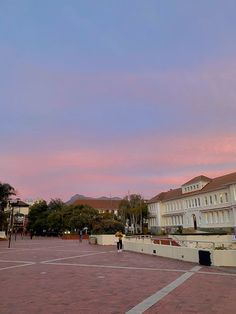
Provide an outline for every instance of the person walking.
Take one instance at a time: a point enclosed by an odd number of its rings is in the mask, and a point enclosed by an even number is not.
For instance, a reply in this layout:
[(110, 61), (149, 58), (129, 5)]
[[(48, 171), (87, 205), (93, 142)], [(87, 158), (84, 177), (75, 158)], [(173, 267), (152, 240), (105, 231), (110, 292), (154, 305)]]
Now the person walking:
[(79, 233), (79, 241), (82, 242), (83, 236), (83, 232), (80, 228)]
[(117, 231), (115, 235), (117, 246), (117, 250), (118, 252), (122, 252), (122, 245), (123, 247), (122, 242), (122, 240), (123, 236), (122, 231), (118, 230), (120, 231)]

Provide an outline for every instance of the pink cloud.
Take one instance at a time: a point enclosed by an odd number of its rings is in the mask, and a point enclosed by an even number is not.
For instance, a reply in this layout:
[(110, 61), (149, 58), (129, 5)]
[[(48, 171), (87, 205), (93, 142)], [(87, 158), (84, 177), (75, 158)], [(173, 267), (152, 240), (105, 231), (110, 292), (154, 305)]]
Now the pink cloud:
[(0, 162), (2, 166), (1, 176), (3, 180), (13, 184), (22, 195), (49, 198), (70, 196), (76, 193), (97, 195), (100, 193), (104, 195), (132, 191), (138, 191), (151, 197), (152, 193), (157, 194), (158, 190), (179, 186), (196, 175), (203, 174), (213, 177), (235, 171), (236, 137), (222, 134), (198, 135), (182, 137), (159, 136), (149, 135), (138, 139), (134, 137), (121, 141), (117, 141), (115, 146), (104, 147), (100, 150), (96, 148), (86, 149), (82, 147), (77, 150), (64, 149), (60, 151), (55, 151), (27, 152), (0, 156)]
[[(38, 195), (48, 197), (56, 197), (57, 193), (63, 196), (79, 192), (91, 194), (124, 191), (132, 188), (151, 196), (152, 191), (174, 185), (178, 186), (195, 175), (204, 174), (214, 177), (228, 172), (235, 171), (236, 136), (228, 131), (228, 126), (219, 125), (219, 131), (214, 133), (203, 133), (201, 126), (201, 119), (207, 110), (209, 116), (217, 111), (219, 120), (224, 125), (224, 113), (230, 113), (233, 117), (236, 113), (236, 70), (234, 59), (226, 62), (216, 62), (196, 68), (182, 69), (177, 69), (167, 72), (132, 74), (128, 73), (81, 75), (46, 68), (24, 65), (24, 71), (18, 71), (22, 76), (11, 84), (16, 90), (16, 94), (11, 96), (16, 99), (23, 89), (22, 97), (27, 101), (25, 106), (42, 112), (49, 110), (63, 110), (73, 105), (84, 106), (88, 103), (94, 103), (95, 97), (109, 98), (110, 102), (119, 98), (131, 99), (133, 103), (140, 101), (150, 106), (157, 107), (164, 104), (174, 110), (173, 104), (178, 103), (176, 110), (188, 111), (198, 115), (199, 134), (187, 133), (183, 134), (169, 135), (144, 134), (119, 140), (107, 146), (98, 146), (92, 143), (89, 149), (82, 144), (78, 146), (72, 145), (66, 145), (61, 141), (60, 136), (52, 141), (54, 149), (48, 143), (40, 144), (40, 148), (32, 153), (31, 146), (32, 142), (28, 142), (29, 149), (21, 153), (21, 147), (16, 146), (11, 154), (2, 152), (0, 157), (1, 171), (1, 180), (14, 184), (23, 195)], [(43, 102), (47, 107), (39, 105)], [(33, 101), (38, 96), (38, 102)]]

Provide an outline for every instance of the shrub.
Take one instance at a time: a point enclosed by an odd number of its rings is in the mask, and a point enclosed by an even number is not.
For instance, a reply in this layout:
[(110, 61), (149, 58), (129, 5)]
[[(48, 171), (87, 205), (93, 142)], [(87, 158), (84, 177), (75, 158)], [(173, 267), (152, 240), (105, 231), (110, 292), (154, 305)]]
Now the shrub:
[(92, 233), (95, 234), (113, 234), (119, 230), (122, 230), (120, 231), (124, 232), (124, 225), (120, 222), (115, 220), (109, 219), (104, 219), (100, 221), (95, 223), (93, 226), (93, 230)]

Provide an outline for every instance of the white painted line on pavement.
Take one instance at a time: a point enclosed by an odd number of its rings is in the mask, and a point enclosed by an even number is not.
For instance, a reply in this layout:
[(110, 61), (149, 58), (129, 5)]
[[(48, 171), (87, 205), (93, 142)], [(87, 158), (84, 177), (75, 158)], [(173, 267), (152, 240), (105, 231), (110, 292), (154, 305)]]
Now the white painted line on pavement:
[(30, 264), (17, 265), (11, 266), (0, 268), (0, 271), (8, 269), (16, 268), (28, 266), (34, 265), (36, 263), (28, 263)]
[(182, 275), (178, 278), (166, 286), (149, 297), (125, 313), (128, 314), (141, 314), (143, 313), (166, 296), (171, 292), (182, 284), (199, 270), (201, 269), (201, 266), (195, 266), (187, 272)]
[(41, 262), (41, 263), (49, 265), (72, 266), (85, 267), (102, 268), (119, 269), (138, 270), (157, 271), (175, 272), (179, 272), (184, 273), (188, 272), (190, 270), (176, 269), (164, 269), (154, 268), (136, 267), (126, 266), (110, 265), (92, 264), (71, 263), (67, 263), (63, 262), (62, 263), (58, 262)]
[(25, 261), (11, 260), (2, 260), (1, 258), (0, 262), (4, 262), (15, 263), (22, 263), (31, 264), (31, 263), (35, 264), (36, 262), (29, 261)]
[[(195, 267), (190, 270), (182, 269), (172, 269), (156, 268), (140, 267), (124, 266), (112, 265), (84, 264), (78, 263), (54, 262), (55, 260), (51, 261), (42, 262), (40, 263), (51, 265), (69, 266), (88, 267), (106, 268), (119, 269), (141, 270), (154, 271), (173, 272), (185, 273), (190, 272), (196, 272)], [(198, 267), (202, 268), (200, 266), (196, 266), (197, 272), (199, 274), (213, 275), (230, 276), (235, 277), (236, 275), (235, 273), (217, 272), (198, 271)], [(79, 257), (87, 256), (89, 255), (82, 255)]]
[(85, 257), (90, 256), (102, 254), (108, 253), (106, 252), (94, 252), (96, 253), (91, 253), (87, 254), (79, 255), (68, 257), (54, 259), (50, 260), (43, 261), (40, 263), (46, 264), (44, 263), (49, 263), (57, 261), (70, 259), (77, 258)]
[(236, 273), (219, 272), (209, 272), (199, 271), (198, 274), (214, 275), (227, 276), (236, 276)]

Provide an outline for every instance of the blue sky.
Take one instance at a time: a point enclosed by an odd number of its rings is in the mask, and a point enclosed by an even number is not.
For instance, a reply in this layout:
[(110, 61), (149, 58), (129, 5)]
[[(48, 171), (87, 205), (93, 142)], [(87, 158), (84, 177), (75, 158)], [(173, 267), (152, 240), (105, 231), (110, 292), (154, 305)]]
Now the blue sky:
[(235, 131), (236, 99), (236, 42), (235, 1), (211, 0), (141, 1), (137, 0), (105, 1), (100, 0), (74, 1), (19, 1), (0, 1), (0, 94), (1, 112), (0, 135), (0, 181), (12, 184), (22, 198), (39, 197), (47, 199), (59, 197), (66, 201), (71, 195), (78, 193), (92, 196), (111, 195), (123, 196), (129, 192), (140, 193), (147, 199), (164, 190), (178, 186), (200, 173), (212, 177), (235, 171), (236, 135)]

